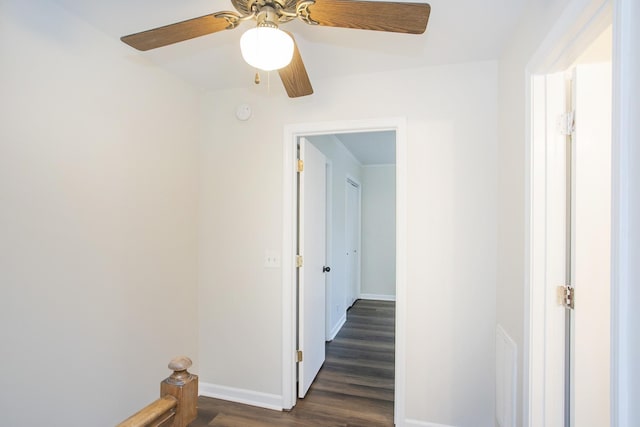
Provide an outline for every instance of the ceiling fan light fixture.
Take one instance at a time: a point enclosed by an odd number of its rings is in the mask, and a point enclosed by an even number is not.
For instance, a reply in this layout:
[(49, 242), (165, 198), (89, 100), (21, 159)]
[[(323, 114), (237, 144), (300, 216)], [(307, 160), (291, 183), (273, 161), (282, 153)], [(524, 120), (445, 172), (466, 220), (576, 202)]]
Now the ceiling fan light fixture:
[(293, 39), (285, 32), (279, 29), (274, 25), (260, 25), (250, 29), (243, 34), (240, 41), (242, 55), (245, 61), (251, 66), (264, 71), (270, 71), (279, 69), (288, 65), (293, 57), (294, 47)]

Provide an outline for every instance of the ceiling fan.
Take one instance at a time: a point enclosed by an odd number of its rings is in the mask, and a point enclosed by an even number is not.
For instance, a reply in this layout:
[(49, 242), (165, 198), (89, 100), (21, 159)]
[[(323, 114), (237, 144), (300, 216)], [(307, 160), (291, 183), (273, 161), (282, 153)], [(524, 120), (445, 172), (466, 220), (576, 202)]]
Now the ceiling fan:
[[(277, 69), (289, 97), (295, 98), (312, 94), (313, 90), (301, 56), (291, 33), (279, 30), (279, 25), (297, 18), (308, 24), (335, 27), (415, 34), (423, 34), (426, 28), (430, 13), (430, 5), (423, 3), (345, 0), (230, 0), (237, 11), (223, 11), (133, 34), (122, 37), (123, 42), (139, 50), (144, 51), (161, 47), (224, 30), (236, 28), (243, 21), (253, 20), (257, 21), (257, 26), (243, 35), (241, 41), (241, 48), (243, 56), (247, 62), (257, 68), (265, 70)], [(283, 52), (284, 59), (275, 58)]]

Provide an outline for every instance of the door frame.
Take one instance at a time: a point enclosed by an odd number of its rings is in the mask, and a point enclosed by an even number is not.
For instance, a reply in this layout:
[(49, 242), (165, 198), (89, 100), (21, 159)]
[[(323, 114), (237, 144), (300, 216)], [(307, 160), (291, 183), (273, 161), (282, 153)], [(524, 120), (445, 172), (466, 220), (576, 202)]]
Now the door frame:
[[(572, 0), (567, 6), (527, 65), (526, 74), (526, 84), (525, 195), (525, 302), (523, 365), (523, 426), (544, 425), (545, 410), (551, 397), (546, 395), (546, 370), (551, 361), (546, 360), (545, 353), (548, 337), (546, 330), (546, 293), (553, 290), (546, 289), (544, 280), (546, 269), (545, 260), (547, 256), (545, 215), (547, 199), (545, 158), (547, 158), (545, 144), (534, 145), (534, 130), (539, 129), (547, 114), (545, 108), (534, 107), (537, 100), (533, 93), (539, 93), (541, 76), (566, 70), (601, 32), (613, 23), (612, 1), (608, 0)], [(612, 393), (611, 409), (613, 415), (615, 394)], [(612, 292), (612, 314), (616, 311)], [(612, 358), (615, 348), (611, 346)], [(612, 383), (617, 380), (612, 374)], [(612, 214), (612, 225), (616, 221)], [(536, 144), (541, 140), (536, 137)], [(616, 31), (614, 24), (614, 39)], [(612, 291), (615, 286), (612, 281)]]
[[(352, 185), (358, 190), (358, 199), (357, 203), (358, 209), (358, 225), (361, 229), (358, 233), (357, 252), (356, 282), (356, 288), (351, 290), (355, 296), (354, 301), (349, 301), (346, 305), (347, 309), (351, 307), (356, 300), (360, 297), (361, 289), (361, 253), (362, 244), (361, 246), (362, 238), (362, 184), (358, 179), (351, 175), (347, 174), (345, 181), (345, 216), (348, 212), (348, 186), (353, 184), (348, 183), (351, 181), (356, 185)], [(348, 219), (345, 223), (345, 237), (348, 224)], [(350, 300), (350, 295), (348, 297)]]
[(407, 119), (402, 117), (361, 120), (355, 120), (294, 124), (285, 125), (283, 139), (283, 184), (282, 299), (282, 409), (291, 409), (296, 403), (296, 365), (295, 361), (296, 311), (295, 266), (296, 206), (297, 202), (296, 187), (296, 146), (298, 138), (302, 136), (342, 133), (351, 133), (395, 130), (396, 142), (396, 304), (395, 389), (394, 415), (396, 422), (404, 419), (405, 383), (405, 336), (407, 255), (406, 251), (407, 231), (407, 179), (406, 175), (407, 149)]
[[(567, 231), (571, 229), (571, 221), (567, 215), (572, 213), (567, 204), (571, 191), (567, 187), (571, 182), (567, 174), (571, 174), (571, 167), (566, 163), (571, 156), (570, 150), (567, 146), (567, 137), (555, 132), (555, 117), (568, 111), (566, 90), (569, 82), (564, 72), (542, 75), (532, 77), (532, 127), (531, 172), (532, 201), (531, 206), (531, 272), (530, 295), (531, 299), (530, 352), (531, 401), (533, 406), (531, 414), (531, 426), (543, 426), (550, 420), (564, 419), (568, 405), (567, 397), (566, 364), (567, 315), (566, 309), (556, 304), (557, 297), (554, 293), (557, 286), (565, 284), (570, 267), (567, 263), (569, 238)], [(564, 145), (564, 155), (554, 151), (560, 144)], [(554, 372), (565, 372), (562, 377), (554, 376)], [(556, 207), (563, 208), (559, 212)]]
[(637, 146), (640, 135), (640, 124), (636, 119), (640, 114), (640, 80), (640, 31), (637, 25), (640, 20), (640, 4), (635, 0), (615, 0), (613, 24), (613, 57), (612, 172), (612, 261), (611, 266), (612, 282), (612, 339), (611, 344), (612, 392), (611, 407), (612, 415), (611, 426), (629, 427), (640, 425), (640, 406), (633, 404), (640, 399), (640, 369), (636, 361), (640, 359), (640, 344), (637, 339), (637, 326), (640, 322), (640, 312), (636, 309), (640, 304), (640, 293), (637, 286), (640, 275), (640, 264), (638, 260), (640, 252), (640, 151)]

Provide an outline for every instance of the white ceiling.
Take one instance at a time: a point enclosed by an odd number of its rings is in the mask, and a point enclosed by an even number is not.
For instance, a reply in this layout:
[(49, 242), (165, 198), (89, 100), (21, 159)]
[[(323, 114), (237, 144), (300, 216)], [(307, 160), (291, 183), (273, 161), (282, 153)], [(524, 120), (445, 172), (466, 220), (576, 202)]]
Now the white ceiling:
[[(432, 10), (426, 33), (422, 35), (411, 35), (306, 25), (298, 20), (285, 24), (285, 29), (294, 34), (312, 83), (318, 79), (370, 73), (428, 65), (497, 59), (520, 16), (526, 0), (429, 0)], [(131, 48), (131, 55), (140, 55), (198, 87), (205, 90), (248, 86), (253, 84), (254, 70), (243, 61), (239, 49), (239, 39), (244, 30), (253, 25), (246, 21), (236, 30), (225, 31), (142, 53)], [(107, 0), (98, 1), (76, 0), (55, 0), (69, 11), (115, 40), (122, 36), (223, 10), (234, 10), (229, 0)]]
[(362, 165), (382, 165), (395, 164), (395, 131), (379, 131), (375, 132), (347, 133), (335, 135)]

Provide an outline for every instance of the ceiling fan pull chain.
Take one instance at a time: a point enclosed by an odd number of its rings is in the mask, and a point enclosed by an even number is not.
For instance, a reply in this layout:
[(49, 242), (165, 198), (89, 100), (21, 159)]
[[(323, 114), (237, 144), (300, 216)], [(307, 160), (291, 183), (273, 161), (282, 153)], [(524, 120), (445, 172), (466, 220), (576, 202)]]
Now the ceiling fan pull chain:
[(254, 81), (255, 84), (258, 85), (259, 85), (261, 81), (259, 72), (258, 71), (257, 69), (256, 71)]

